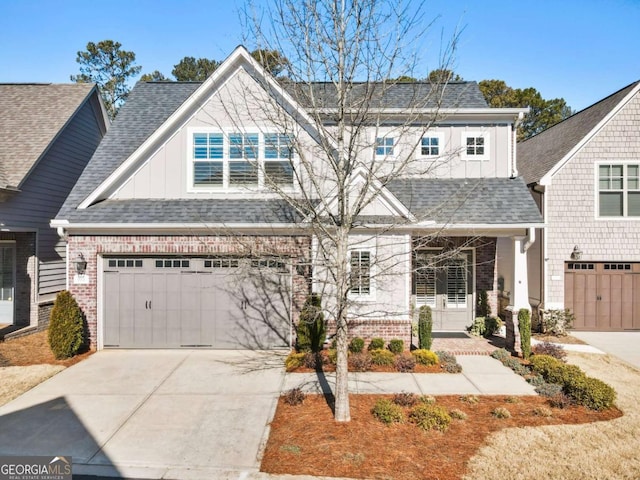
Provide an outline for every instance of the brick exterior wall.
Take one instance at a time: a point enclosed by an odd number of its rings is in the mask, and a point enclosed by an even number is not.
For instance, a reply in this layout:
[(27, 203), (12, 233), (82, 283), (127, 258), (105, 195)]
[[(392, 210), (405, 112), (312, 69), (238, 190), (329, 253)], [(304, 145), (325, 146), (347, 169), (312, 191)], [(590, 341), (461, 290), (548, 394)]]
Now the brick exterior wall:
[(548, 294), (544, 303), (564, 305), (564, 262), (569, 261), (574, 245), (578, 245), (583, 252), (582, 261), (640, 261), (640, 219), (597, 219), (597, 172), (596, 162), (604, 161), (613, 163), (631, 161), (640, 162), (640, 96), (636, 95), (609, 121), (607, 125), (578, 152), (552, 179), (552, 185), (547, 187), (545, 197), (547, 208), (547, 250), (544, 257), (548, 258), (546, 280)]
[[(406, 351), (410, 348), (412, 339), (411, 335), (412, 323), (408, 320), (378, 320), (374, 319), (360, 320), (352, 319), (348, 321), (348, 339), (350, 340), (355, 337), (359, 337), (365, 339), (365, 348), (370, 343), (371, 339), (376, 337), (383, 338), (386, 344), (393, 339), (403, 339)], [(334, 321), (328, 321), (327, 335), (333, 335), (336, 331), (336, 325)]]
[[(277, 255), (292, 258), (293, 264), (308, 264), (310, 241), (305, 237), (267, 236), (244, 236), (240, 237), (218, 236), (77, 236), (71, 235), (68, 239), (70, 260), (69, 288), (82, 310), (85, 317), (92, 347), (97, 346), (97, 318), (98, 312), (97, 263), (99, 255), (157, 255), (200, 256), (225, 254), (246, 256)], [(293, 299), (294, 303), (294, 320), (308, 293), (308, 282), (304, 274), (304, 269), (294, 269)], [(73, 279), (75, 274), (73, 262), (81, 252), (87, 262), (86, 274), (88, 279), (88, 284), (76, 284)]]
[(36, 297), (37, 281), (36, 268), (37, 260), (35, 255), (36, 235), (34, 232), (7, 232), (0, 234), (0, 240), (4, 240), (15, 241), (15, 260), (16, 264), (15, 268), (14, 311), (14, 324), (19, 326), (38, 325), (38, 304), (34, 300)]

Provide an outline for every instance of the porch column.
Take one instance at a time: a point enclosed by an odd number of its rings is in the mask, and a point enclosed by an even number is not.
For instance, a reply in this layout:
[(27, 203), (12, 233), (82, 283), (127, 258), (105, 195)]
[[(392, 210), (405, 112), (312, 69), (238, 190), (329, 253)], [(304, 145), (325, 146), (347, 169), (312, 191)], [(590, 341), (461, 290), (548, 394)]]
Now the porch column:
[(520, 237), (512, 237), (514, 257), (513, 260), (513, 282), (511, 290), (511, 303), (507, 310), (511, 313), (506, 315), (506, 348), (516, 353), (520, 353), (520, 337), (518, 325), (518, 313), (520, 309), (525, 309), (532, 310), (529, 301), (528, 279), (527, 262), (527, 250), (530, 243), (528, 237), (518, 236)]

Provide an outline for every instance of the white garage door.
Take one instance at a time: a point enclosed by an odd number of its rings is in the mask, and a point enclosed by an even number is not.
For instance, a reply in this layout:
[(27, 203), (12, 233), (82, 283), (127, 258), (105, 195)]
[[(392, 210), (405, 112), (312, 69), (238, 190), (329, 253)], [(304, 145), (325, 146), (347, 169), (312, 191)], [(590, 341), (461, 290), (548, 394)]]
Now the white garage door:
[(104, 314), (103, 343), (105, 348), (191, 348), (198, 347), (220, 349), (259, 349), (285, 347), (290, 344), (290, 276), (281, 262), (272, 259), (252, 260), (233, 258), (130, 258), (104, 258)]

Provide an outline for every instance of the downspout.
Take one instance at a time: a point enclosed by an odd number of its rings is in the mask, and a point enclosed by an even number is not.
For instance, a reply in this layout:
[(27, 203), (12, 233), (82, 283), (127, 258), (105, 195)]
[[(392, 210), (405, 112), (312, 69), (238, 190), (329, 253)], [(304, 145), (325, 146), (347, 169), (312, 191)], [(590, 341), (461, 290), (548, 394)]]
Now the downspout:
[(522, 248), (523, 253), (526, 253), (531, 246), (535, 241), (535, 228), (531, 227), (530, 226), (527, 230), (526, 241), (523, 243)]
[(517, 150), (516, 146), (517, 140), (517, 129), (520, 124), (523, 120), (524, 116), (524, 112), (519, 112), (517, 117), (513, 125), (511, 135), (511, 146), (510, 150), (512, 158), (511, 159), (511, 178), (515, 178), (518, 176), (516, 156), (517, 156)]

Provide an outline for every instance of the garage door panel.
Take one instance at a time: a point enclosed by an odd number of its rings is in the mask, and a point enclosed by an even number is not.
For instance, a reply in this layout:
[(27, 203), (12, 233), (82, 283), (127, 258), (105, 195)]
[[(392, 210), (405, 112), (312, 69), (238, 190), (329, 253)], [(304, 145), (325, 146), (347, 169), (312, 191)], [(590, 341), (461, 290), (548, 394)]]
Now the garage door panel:
[(121, 307), (120, 303), (122, 298), (120, 284), (120, 277), (118, 273), (105, 272), (104, 279), (105, 289), (104, 302), (110, 307), (105, 310), (104, 325), (104, 338), (103, 343), (106, 345), (119, 345), (120, 341), (119, 328), (120, 330), (120, 315)]

